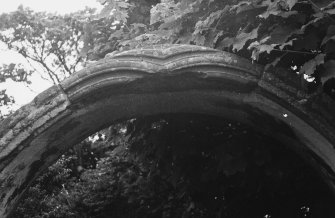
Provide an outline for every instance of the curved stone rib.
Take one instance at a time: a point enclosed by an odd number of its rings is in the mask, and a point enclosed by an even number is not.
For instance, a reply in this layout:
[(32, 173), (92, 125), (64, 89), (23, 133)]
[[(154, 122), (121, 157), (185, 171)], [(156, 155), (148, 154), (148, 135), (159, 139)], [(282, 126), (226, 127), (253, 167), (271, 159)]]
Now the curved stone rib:
[(331, 187), (335, 189), (335, 105), (334, 101), (321, 93), (311, 96), (301, 91), (298, 84), (291, 84), (290, 75), (286, 72), (263, 72), (263, 68), (235, 55), (203, 47), (184, 45), (161, 45), (114, 54), (72, 75), (58, 86), (54, 86), (39, 95), (29, 104), (21, 108), (1, 123), (0, 134), (0, 217), (7, 217), (15, 206), (23, 192), (40, 173), (70, 147), (96, 131), (117, 121), (134, 117), (167, 113), (197, 113), (214, 115), (242, 122), (276, 138), (298, 152), (316, 167)]
[[(225, 71), (219, 71), (227, 73), (228, 69), (243, 72), (252, 76), (261, 77), (262, 67), (250, 64), (247, 60), (239, 58), (233, 54), (221, 52), (203, 47), (199, 47), (196, 51), (193, 46), (182, 45), (176, 49), (169, 48), (167, 53), (163, 51), (163, 56), (157, 56), (159, 53), (154, 49), (146, 49), (145, 56), (143, 58), (143, 50), (139, 50), (124, 52), (103, 60), (79, 72), (67, 80), (63, 81), (62, 85), (66, 91), (67, 90), (86, 79), (89, 79), (100, 74), (106, 74), (107, 78), (112, 73), (123, 71), (140, 72), (151, 73), (153, 74), (162, 72), (166, 73), (170, 72), (174, 72), (178, 70), (182, 70), (186, 71), (188, 67), (219, 67), (226, 68)], [(174, 56), (170, 50), (176, 52)], [(123, 77), (125, 72), (121, 72)], [(206, 72), (210, 72), (209, 68)]]

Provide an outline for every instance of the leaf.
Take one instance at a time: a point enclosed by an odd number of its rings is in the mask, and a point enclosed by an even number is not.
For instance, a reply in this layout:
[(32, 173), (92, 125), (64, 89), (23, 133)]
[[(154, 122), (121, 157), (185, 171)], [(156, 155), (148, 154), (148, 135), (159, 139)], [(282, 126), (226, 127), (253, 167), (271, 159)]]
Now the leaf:
[(13, 103), (15, 103), (14, 99), (6, 93), (6, 90), (0, 90), (0, 106), (9, 105)]
[(259, 56), (259, 54), (264, 53), (262, 52), (267, 52), (269, 55), (272, 50), (273, 50), (275, 45), (274, 44), (270, 45), (266, 44), (252, 43), (248, 48), (249, 50), (253, 49), (253, 50), (251, 58), (254, 60), (258, 60)]
[(168, 18), (174, 15), (175, 15), (176, 11), (178, 11), (179, 4), (177, 4), (172, 1), (167, 1), (169, 2), (164, 2), (156, 4), (155, 6), (151, 8), (150, 13), (150, 25), (163, 21)]
[(323, 66), (325, 70), (322, 72), (321, 77), (321, 81), (323, 85), (327, 80), (328, 80), (332, 78), (335, 78), (335, 60), (330, 60), (326, 62)]
[(269, 34), (270, 38), (267, 42), (269, 44), (282, 44), (286, 42), (292, 35), (301, 33), (300, 32), (300, 29), (297, 28), (289, 25), (284, 25), (286, 26), (279, 26), (277, 27)]
[(282, 17), (284, 18), (287, 18), (293, 15), (298, 15), (298, 11), (281, 11), (281, 12), (276, 15)]
[(283, 56), (283, 55), (279, 57), (278, 57), (273, 61), (265, 66), (264, 70), (266, 71), (272, 67), (275, 67), (280, 61)]
[(109, 4), (105, 6), (104, 7), (101, 11), (98, 17), (99, 19), (101, 18), (105, 18), (109, 16), (110, 16), (111, 12), (113, 9), (114, 8), (113, 5)]
[(228, 11), (228, 7), (225, 7), (224, 9), (216, 11), (210, 14), (205, 20), (201, 20), (196, 23), (195, 28), (195, 29), (192, 34), (192, 41), (196, 43), (198, 45), (207, 45), (214, 46), (217, 42), (219, 37), (223, 36), (223, 31), (220, 31), (218, 35), (217, 24), (221, 21), (223, 16), (226, 15), (227, 11)]
[(234, 42), (234, 38), (226, 37), (219, 43), (218, 48), (229, 48)]
[(279, 7), (279, 0), (271, 1), (272, 0), (267, 0), (261, 3), (263, 4), (261, 5), (268, 6), (267, 10), (263, 13), (260, 15), (258, 16), (265, 19), (266, 19), (271, 15), (276, 15), (280, 13), (281, 11)]
[(129, 8), (130, 4), (126, 2), (117, 2), (117, 6), (120, 8), (126, 9)]
[(127, 12), (123, 10), (117, 10), (111, 14), (115, 17), (115, 20), (122, 21), (124, 23), (128, 22), (127, 21), (128, 16), (129, 17)]
[(234, 42), (233, 46), (233, 50), (237, 50), (238, 51), (242, 49), (245, 45), (248, 40), (250, 40), (254, 39), (258, 37), (258, 33), (259, 25), (258, 27), (254, 29), (250, 32), (249, 33), (243, 32), (236, 36), (236, 40)]
[(264, 7), (262, 8), (266, 7), (265, 6), (257, 4), (253, 3), (255, 2), (245, 1), (240, 1), (237, 5), (233, 5), (230, 9), (230, 11), (235, 11), (236, 14), (240, 14), (239, 13), (251, 10), (255, 10), (256, 9)]
[(299, 72), (300, 74), (304, 74), (310, 76), (313, 74), (317, 66), (324, 63), (324, 58), (326, 55), (322, 53), (320, 54), (319, 54), (314, 58), (305, 63), (301, 68)]
[(247, 33), (243, 31), (235, 37), (231, 38), (226, 38), (219, 44), (222, 45), (224, 47), (230, 47), (232, 44), (233, 48), (233, 51), (240, 51), (245, 45), (248, 40), (250, 40), (254, 39), (258, 37), (258, 33), (259, 25), (258, 27), (252, 30), (251, 32)]
[[(199, 11), (200, 7), (199, 7), (204, 0), (181, 0), (180, 3), (180, 10), (184, 12), (184, 13), (188, 13), (192, 11), (195, 12)], [(208, 2), (208, 6), (211, 2), (211, 0)]]
[(293, 15), (291, 14), (297, 14), (295, 13), (289, 12), (297, 2), (297, 0), (284, 0), (286, 1), (280, 0), (273, 0), (275, 1), (269, 0), (265, 0), (267, 1), (262, 2), (262, 5), (268, 7), (266, 11), (260, 15), (258, 16), (265, 19), (267, 19), (270, 15), (286, 17)]
[(321, 12), (319, 12), (312, 15), (315, 18), (309, 21), (309, 22), (301, 26), (301, 32), (304, 33), (307, 28), (307, 27), (312, 26), (318, 27), (325, 16), (325, 14)]
[(294, 46), (293, 44), (295, 50), (307, 50), (307, 51), (311, 50), (315, 50), (319, 48), (319, 44), (321, 39), (315, 31), (311, 31), (307, 36), (305, 33), (304, 38), (300, 39), (298, 39), (294, 42)]
[(222, 9), (224, 10), (219, 10), (210, 14), (204, 21), (199, 20), (196, 24), (195, 27), (194, 35), (201, 34), (202, 31), (211, 27), (214, 23), (220, 19), (222, 15), (224, 15), (227, 11), (227, 9)]
[(193, 36), (193, 40), (196, 45), (203, 46), (205, 45), (206, 37), (202, 35), (198, 35), (194, 37)]
[(327, 34), (323, 39), (321, 45), (321, 46), (325, 44), (330, 40), (335, 40), (335, 25), (330, 25), (327, 30)]
[(335, 40), (333, 40), (327, 43), (326, 44), (324, 48), (324, 53), (334, 53), (335, 51)]
[(291, 10), (294, 5), (299, 1), (297, 0), (286, 0), (286, 4), (287, 4), (289, 10)]
[(293, 41), (294, 40), (291, 40), (287, 42), (286, 41), (291, 35), (297, 32), (299, 32), (299, 30), (293, 27), (289, 26), (279, 26), (273, 30), (270, 34), (270, 35), (266, 37), (259, 42), (254, 42), (249, 45), (248, 49), (251, 50), (253, 49), (252, 56), (251, 58), (254, 60), (258, 60), (260, 54), (267, 51), (268, 55), (277, 45), (282, 50), (285, 46), (290, 45), (292, 45)]
[(263, 52), (267, 52), (269, 54), (273, 49), (276, 44), (271, 45), (266, 43), (270, 38), (270, 36), (268, 36), (262, 39), (263, 40), (253, 42), (248, 46), (248, 50), (253, 50), (252, 59), (254, 60), (258, 60), (258, 58), (259, 54)]
[(284, 43), (279, 46), (279, 49), (282, 50), (287, 46), (292, 46), (293, 45), (293, 41), (297, 40), (295, 39), (291, 39), (293, 40), (289, 40), (289, 41)]
[(114, 20), (122, 21), (124, 24), (127, 20), (128, 16), (128, 10), (130, 6), (130, 3), (122, 1), (110, 0), (108, 0), (106, 5), (103, 8), (100, 13), (98, 17), (99, 19), (104, 18), (108, 18), (106, 17), (112, 16), (116, 19)]
[(224, 31), (220, 31), (219, 34), (218, 32), (214, 38), (213, 43), (213, 48), (218, 42), (218, 41), (220, 38), (221, 37), (224, 35)]

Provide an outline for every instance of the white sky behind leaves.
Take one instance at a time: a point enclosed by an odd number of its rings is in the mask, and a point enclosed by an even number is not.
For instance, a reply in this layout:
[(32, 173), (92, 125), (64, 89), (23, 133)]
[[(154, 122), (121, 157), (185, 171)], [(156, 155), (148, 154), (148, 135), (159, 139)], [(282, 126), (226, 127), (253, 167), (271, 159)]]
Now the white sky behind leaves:
[[(99, 3), (95, 0), (29, 0), (0, 0), (0, 13), (7, 13), (16, 10), (21, 4), (25, 7), (29, 7), (35, 11), (42, 11), (55, 12), (60, 14), (64, 14), (84, 9), (87, 6), (95, 8), (101, 7)], [(29, 89), (25, 84), (9, 81), (5, 83), (0, 83), (0, 90), (7, 89), (7, 94), (13, 96), (16, 102), (13, 109), (17, 109), (23, 105), (28, 103), (39, 93), (46, 89), (52, 85), (51, 83), (43, 79), (37, 74), (33, 74), (32, 79), (31, 77), (32, 84)], [(24, 64), (24, 59), (19, 55), (14, 52), (8, 51), (4, 45), (0, 43), (0, 66), (3, 64), (15, 63), (19, 63), (21, 60)]]
[(1, 4), (0, 11), (0, 13), (13, 11), (17, 9), (20, 4), (21, 6), (21, 4), (26, 7), (29, 7), (36, 11), (42, 11), (55, 12), (63, 14), (80, 10), (85, 8), (85, 6), (95, 7), (99, 7), (99, 3), (95, 0), (41, 0), (0, 0)]

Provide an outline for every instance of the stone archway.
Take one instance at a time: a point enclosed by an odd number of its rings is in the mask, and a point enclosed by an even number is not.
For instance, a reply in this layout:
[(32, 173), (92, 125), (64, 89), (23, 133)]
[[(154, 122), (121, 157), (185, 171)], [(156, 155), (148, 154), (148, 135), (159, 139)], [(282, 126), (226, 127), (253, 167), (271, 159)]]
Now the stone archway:
[(184, 113), (207, 114), (235, 120), (251, 126), (279, 140), (295, 149), (318, 169), (327, 183), (335, 192), (335, 102), (323, 93), (309, 95), (301, 91), (299, 85), (294, 83), (298, 79), (286, 72), (264, 72), (263, 67), (251, 63), (232, 54), (202, 47), (185, 45), (164, 45), (150, 48), (133, 50), (112, 55), (94, 64), (64, 80), (59, 86), (54, 86), (37, 96), (34, 101), (20, 109), (0, 124), (0, 217), (7, 217), (18, 202), (21, 195), (39, 173), (52, 163), (71, 146), (79, 142), (91, 134), (117, 121), (135, 117), (159, 114)]

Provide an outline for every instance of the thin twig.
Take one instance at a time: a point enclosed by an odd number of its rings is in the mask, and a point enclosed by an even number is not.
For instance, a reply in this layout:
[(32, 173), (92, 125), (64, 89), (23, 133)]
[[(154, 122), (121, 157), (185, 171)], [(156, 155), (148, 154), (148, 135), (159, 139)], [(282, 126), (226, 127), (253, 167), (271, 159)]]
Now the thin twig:
[(33, 65), (28, 58), (24, 59), (27, 61), (30, 66), (30, 68), (31, 66), (33, 70), (39, 74), (41, 78), (45, 80), (50, 82), (50, 79), (46, 78), (39, 70), (38, 71), (34, 65), (33, 67)]
[(131, 31), (129, 27), (128, 27), (126, 23), (123, 23), (123, 24), (127, 29), (129, 32)]
[(26, 83), (22, 84), (32, 92), (36, 94), (40, 94), (39, 93), (33, 90), (29, 84)]
[(283, 50), (277, 49), (272, 49), (275, 51), (285, 52), (292, 53), (304, 54), (311, 55), (315, 55), (320, 53), (308, 52), (302, 51), (288, 50), (287, 49)]
[(70, 68), (71, 72), (73, 72), (71, 71), (75, 72), (75, 70), (78, 64), (82, 59), (82, 58), (83, 57), (79, 56), (76, 61)]
[[(51, 77), (52, 78), (55, 85), (60, 83), (60, 80), (55, 72), (51, 70), (43, 60), (42, 59), (38, 61), (37, 62), (41, 65), (42, 65), (48, 74), (50, 78)], [(56, 83), (55, 81), (56, 79)]]
[(60, 62), (63, 66), (63, 67), (69, 74), (70, 76), (72, 73), (70, 69), (69, 69), (66, 63), (64, 56), (61, 54), (60, 55), (59, 49), (58, 51), (54, 51), (56, 52), (54, 53)]

